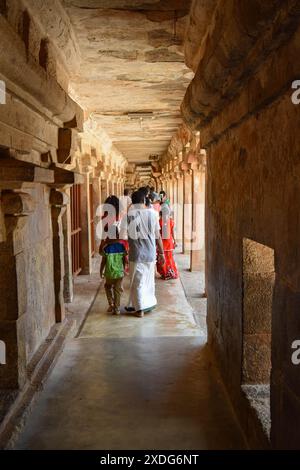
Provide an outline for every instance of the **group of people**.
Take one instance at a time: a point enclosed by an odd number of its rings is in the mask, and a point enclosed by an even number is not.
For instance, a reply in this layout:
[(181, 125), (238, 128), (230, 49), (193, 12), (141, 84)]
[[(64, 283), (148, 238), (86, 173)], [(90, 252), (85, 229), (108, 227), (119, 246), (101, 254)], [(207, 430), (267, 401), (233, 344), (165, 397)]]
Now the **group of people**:
[(166, 280), (178, 278), (178, 271), (173, 255), (176, 244), (174, 229), (174, 220), (170, 202), (164, 190), (157, 194), (154, 189), (147, 186), (134, 191), (130, 197), (129, 190), (124, 190), (124, 195), (120, 199), (115, 196), (109, 196), (105, 201), (102, 222), (103, 233), (99, 251), (102, 256), (100, 271), (101, 278), (105, 278), (105, 290), (109, 306), (108, 311), (116, 315), (120, 315), (121, 296), (123, 291), (122, 282), (126, 273), (130, 273), (130, 287), (129, 300), (125, 310), (138, 317), (143, 317), (145, 313), (152, 311), (157, 305), (155, 293), (155, 272), (156, 268), (162, 279)]

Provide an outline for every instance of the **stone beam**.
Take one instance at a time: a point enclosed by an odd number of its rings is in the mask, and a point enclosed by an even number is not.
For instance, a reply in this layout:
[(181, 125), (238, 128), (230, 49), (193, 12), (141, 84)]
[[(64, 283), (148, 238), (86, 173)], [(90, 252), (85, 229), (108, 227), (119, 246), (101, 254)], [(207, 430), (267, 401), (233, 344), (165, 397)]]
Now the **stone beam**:
[(198, 66), (203, 52), (203, 46), (207, 32), (208, 32), (213, 14), (218, 0), (193, 0), (190, 11), (184, 48), (185, 52), (185, 61), (187, 66), (196, 72)]
[(22, 0), (23, 5), (27, 8), (28, 12), (33, 16), (35, 21), (45, 33), (52, 41), (55, 47), (57, 53), (61, 59), (65, 67), (70, 71), (76, 73), (78, 70), (80, 62), (80, 53), (70, 20), (64, 8), (59, 0)]
[(45, 183), (47, 184), (54, 183), (54, 172), (46, 168), (41, 167), (32, 163), (19, 160), (12, 158), (6, 158), (0, 160), (0, 187), (4, 189), (9, 189), (12, 184), (21, 184), (25, 182), (36, 183)]
[[(211, 21), (211, 28), (208, 40), (204, 44), (196, 74), (187, 91), (181, 108), (184, 120), (191, 129), (200, 129), (208, 124), (248, 83), (259, 65), (265, 62), (268, 54), (285, 41), (293, 35), (298, 24), (300, 14), (293, 1), (282, 2), (275, 0), (264, 2), (260, 0), (227, 0), (225, 9), (223, 3), (219, 2)], [(201, 17), (194, 18), (196, 28), (202, 22)], [(272, 84), (270, 91), (274, 93), (274, 77), (271, 76)], [(293, 61), (295, 72), (297, 67), (297, 61)]]
[[(63, 123), (72, 122), (76, 117), (76, 126), (78, 130), (83, 131), (83, 111), (66, 93), (59, 85), (54, 78), (48, 75), (43, 68), (33, 61), (28, 61), (28, 59), (25, 45), (19, 36), (8, 23), (3, 16), (0, 15), (0, 65), (1, 75), (28, 93)], [(6, 51), (11, 50), (12, 44), (14, 52), (14, 60), (11, 60), (11, 56)]]
[(79, 174), (79, 173), (64, 169), (53, 164), (50, 168), (53, 170), (54, 174), (54, 183), (51, 183), (50, 186), (57, 187), (62, 187), (67, 185), (82, 184), (83, 184), (84, 180), (83, 175)]

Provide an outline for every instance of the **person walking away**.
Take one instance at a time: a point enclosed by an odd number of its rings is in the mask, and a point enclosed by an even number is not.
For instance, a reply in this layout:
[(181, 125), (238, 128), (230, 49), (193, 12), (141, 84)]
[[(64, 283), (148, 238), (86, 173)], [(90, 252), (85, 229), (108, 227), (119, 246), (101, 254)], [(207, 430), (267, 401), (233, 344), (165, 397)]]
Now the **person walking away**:
[(109, 306), (108, 311), (115, 315), (120, 315), (120, 306), (123, 289), (122, 285), (125, 272), (127, 253), (123, 243), (120, 242), (117, 229), (116, 227), (117, 239), (113, 240), (106, 240), (102, 252), (102, 260), (100, 270), (100, 274), (101, 278), (105, 278), (105, 290)]
[(124, 191), (124, 195), (120, 197), (120, 211), (122, 215), (127, 215), (130, 205), (131, 207), (132, 202), (129, 189), (126, 188)]
[(153, 210), (154, 209), (157, 213), (159, 217), (159, 215), (161, 209), (160, 198), (159, 194), (154, 191), (153, 191), (150, 196), (152, 203)]
[(105, 209), (101, 217), (102, 229), (101, 242), (99, 248), (99, 255), (103, 252), (104, 245), (109, 238), (116, 238), (115, 228), (120, 222), (120, 202), (118, 196), (112, 195), (105, 200), (103, 208)]
[(163, 263), (159, 257), (157, 263), (157, 270), (163, 280), (178, 279), (178, 269), (173, 255), (175, 247), (177, 246), (175, 237), (174, 228), (175, 224), (173, 219), (170, 214), (170, 210), (168, 207), (164, 207), (160, 213), (160, 227), (163, 246), (164, 252), (164, 261)]
[(129, 244), (130, 290), (128, 304), (126, 308), (127, 312), (131, 312), (138, 317), (143, 317), (144, 314), (152, 310), (156, 307), (157, 302), (155, 294), (155, 269), (157, 248), (160, 262), (164, 262), (163, 246), (160, 233), (159, 221), (154, 210), (147, 209), (145, 205), (145, 193), (142, 191), (138, 191), (132, 194), (132, 205), (128, 213), (127, 222), (126, 226), (121, 224), (121, 238), (128, 237)]

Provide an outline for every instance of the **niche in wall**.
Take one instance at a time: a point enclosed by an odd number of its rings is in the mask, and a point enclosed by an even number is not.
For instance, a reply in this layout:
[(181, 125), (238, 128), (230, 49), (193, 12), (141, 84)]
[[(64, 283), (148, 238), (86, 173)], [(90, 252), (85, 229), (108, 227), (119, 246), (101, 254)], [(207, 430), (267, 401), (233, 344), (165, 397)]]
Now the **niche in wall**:
[(48, 40), (46, 39), (42, 39), (40, 45), (39, 58), (39, 62), (40, 66), (44, 68), (45, 71), (47, 71), (49, 54), (48, 49)]
[(275, 281), (274, 249), (246, 238), (243, 241), (243, 350), (242, 373), (242, 388), (253, 409), (254, 409), (262, 425), (265, 435), (269, 437), (271, 427), (270, 404), (271, 350), (272, 323), (273, 296)]
[(0, 14), (6, 17), (7, 17), (7, 4), (6, 0), (0, 0)]
[(266, 246), (249, 239), (243, 239), (243, 369), (242, 380), (244, 384), (269, 384), (271, 371), (271, 347), (273, 293), (275, 280), (274, 250)]

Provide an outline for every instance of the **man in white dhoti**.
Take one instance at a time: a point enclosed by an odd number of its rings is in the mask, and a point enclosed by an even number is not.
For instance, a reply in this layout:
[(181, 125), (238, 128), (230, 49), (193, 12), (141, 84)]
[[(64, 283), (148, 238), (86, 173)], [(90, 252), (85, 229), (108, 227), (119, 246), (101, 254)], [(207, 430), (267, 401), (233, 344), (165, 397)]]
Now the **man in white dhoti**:
[(121, 238), (128, 238), (129, 244), (130, 287), (129, 301), (126, 310), (133, 313), (136, 317), (143, 317), (145, 312), (149, 312), (156, 307), (157, 302), (155, 294), (155, 271), (157, 248), (158, 246), (158, 255), (164, 262), (164, 256), (163, 247), (158, 219), (154, 210), (145, 208), (145, 195), (142, 191), (138, 191), (132, 194), (132, 205), (129, 210), (127, 220), (124, 218), (121, 224)]

